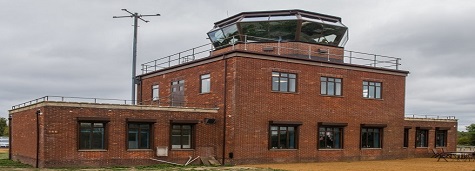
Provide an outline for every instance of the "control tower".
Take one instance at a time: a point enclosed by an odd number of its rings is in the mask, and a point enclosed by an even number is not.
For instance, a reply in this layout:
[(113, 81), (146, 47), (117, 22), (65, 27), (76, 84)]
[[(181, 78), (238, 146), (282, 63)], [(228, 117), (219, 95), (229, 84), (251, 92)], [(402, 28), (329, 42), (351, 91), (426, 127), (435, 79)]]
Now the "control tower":
[[(302, 10), (279, 10), (277, 11), (243, 12), (220, 21), (216, 22), (214, 28), (207, 33), (212, 43), (217, 50), (215, 53), (220, 52), (219, 49), (228, 47), (239, 42), (252, 42), (255, 44), (260, 44), (259, 49), (253, 49), (267, 53), (276, 53), (283, 55), (320, 60), (324, 60), (336, 62), (343, 62), (343, 48), (348, 40), (348, 28), (341, 22), (341, 18)], [(315, 51), (319, 53), (309, 55), (309, 51)], [(248, 44), (249, 48), (256, 48), (252, 44)], [(262, 47), (262, 44), (268, 44), (268, 47)], [(284, 48), (278, 48), (278, 53), (276, 48), (271, 48), (276, 46)]]

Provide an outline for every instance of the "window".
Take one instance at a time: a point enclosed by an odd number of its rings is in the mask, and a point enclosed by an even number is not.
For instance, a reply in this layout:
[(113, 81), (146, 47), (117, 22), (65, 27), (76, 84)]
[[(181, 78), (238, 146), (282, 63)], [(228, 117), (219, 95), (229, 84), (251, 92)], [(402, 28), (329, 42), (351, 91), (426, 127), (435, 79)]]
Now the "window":
[(382, 87), (381, 86), (381, 82), (377, 82), (363, 81), (363, 97), (366, 98), (377, 99), (381, 99), (381, 91)]
[(446, 147), (447, 145), (447, 130), (436, 130), (436, 147)]
[(361, 130), (361, 147), (364, 148), (381, 148), (382, 140), (382, 128), (375, 128), (363, 127)]
[(128, 133), (127, 137), (128, 141), (128, 149), (150, 149), (151, 147), (151, 131), (151, 127), (152, 127), (150, 123), (128, 123)]
[(405, 128), (404, 131), (404, 136), (403, 147), (406, 147), (407, 149), (409, 142), (409, 128)]
[(209, 93), (210, 91), (210, 74), (204, 74), (206, 75), (201, 75), (200, 80), (201, 78), (201, 86), (200, 84), (201, 88), (200, 93)]
[(159, 100), (159, 85), (153, 85), (152, 88), (152, 99), (153, 101), (158, 100)]
[(287, 92), (296, 92), (296, 74), (284, 73), (276, 72), (272, 72), (272, 91)]
[(270, 148), (273, 149), (296, 149), (297, 147), (297, 140), (296, 131), (297, 127), (295, 126), (285, 126), (281, 125), (279, 126), (275, 125), (271, 125), (270, 128)]
[(89, 122), (83, 121), (85, 122), (80, 121), (82, 122), (79, 122), (79, 148), (80, 150), (85, 149), (106, 149), (105, 138), (105, 128), (106, 123), (102, 122)]
[(172, 149), (191, 149), (192, 147), (192, 131), (193, 125), (185, 124), (176, 124), (172, 125), (171, 135), (171, 139)]
[(417, 129), (416, 132), (416, 147), (428, 147), (428, 130), (421, 129)]
[(319, 130), (319, 149), (341, 149), (342, 147), (343, 132), (343, 128), (341, 127), (320, 127)]
[(320, 80), (321, 82), (321, 93), (322, 95), (337, 96), (341, 96), (342, 94), (342, 90), (341, 92), (342, 86), (342, 80), (343, 79), (339, 78), (323, 77), (322, 76)]

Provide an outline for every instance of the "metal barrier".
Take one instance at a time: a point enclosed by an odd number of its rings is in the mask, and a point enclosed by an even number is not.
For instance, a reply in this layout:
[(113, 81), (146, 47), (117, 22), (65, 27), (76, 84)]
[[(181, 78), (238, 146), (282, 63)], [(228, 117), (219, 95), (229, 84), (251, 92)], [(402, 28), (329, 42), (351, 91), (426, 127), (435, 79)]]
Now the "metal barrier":
[[(111, 99), (103, 98), (95, 98), (77, 97), (55, 96), (45, 96), (16, 105), (12, 106), (12, 110), (17, 109), (28, 106), (47, 101), (56, 102), (70, 102), (83, 103), (104, 104), (114, 104), (129, 105), (133, 106), (132, 100)], [(204, 108), (217, 108), (217, 104), (209, 104), (189, 103), (184, 100), (174, 100), (160, 99), (153, 101), (146, 101), (138, 102), (137, 106), (138, 105), (152, 106), (167, 107), (183, 107)], [(173, 99), (169, 97), (168, 99)]]
[[(307, 48), (295, 48), (283, 47), (281, 43), (291, 44), (300, 43), (302, 42), (291, 42), (259, 37), (244, 35), (236, 35), (222, 40), (222, 42), (229, 42), (228, 44), (218, 47), (213, 47), (211, 42), (210, 43), (193, 48), (171, 55), (167, 56), (142, 64), (142, 74), (144, 74), (166, 68), (178, 65), (207, 57), (212, 53), (212, 51), (230, 47), (234, 50), (237, 49), (248, 51), (253, 51), (253, 48), (248, 48), (249, 44), (253, 46), (271, 47), (277, 49), (277, 55), (286, 55), (280, 53), (284, 50), (290, 50), (303, 52), (300, 54), (307, 54), (309, 57), (323, 54), (317, 49), (312, 49), (312, 44), (309, 44)], [(344, 55), (333, 54), (330, 52), (322, 53), (327, 55), (329, 62), (331, 57), (334, 56), (343, 58), (344, 63), (366, 66), (393, 69), (399, 70), (400, 62), (401, 58), (354, 51), (344, 50)], [(276, 46), (265, 44), (256, 44), (256, 42), (272, 43), (277, 43)], [(240, 44), (244, 45), (244, 47), (240, 49)]]
[(434, 115), (418, 114), (407, 114), (406, 113), (405, 118), (423, 119), (433, 119), (450, 120), (456, 120), (456, 117), (454, 116), (446, 116)]

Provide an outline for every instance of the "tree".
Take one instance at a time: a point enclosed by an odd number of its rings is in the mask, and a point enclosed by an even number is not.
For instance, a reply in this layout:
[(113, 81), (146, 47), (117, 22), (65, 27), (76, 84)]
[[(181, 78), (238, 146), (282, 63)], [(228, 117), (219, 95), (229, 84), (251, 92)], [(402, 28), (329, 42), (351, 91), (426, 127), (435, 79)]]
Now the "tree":
[(471, 145), (471, 146), (475, 145), (475, 124), (470, 124), (472, 125), (466, 126), (466, 128), (467, 132), (458, 132), (458, 144), (461, 145)]
[(5, 129), (7, 128), (7, 119), (2, 117), (0, 119), (0, 136), (5, 136), (4, 131), (5, 133)]

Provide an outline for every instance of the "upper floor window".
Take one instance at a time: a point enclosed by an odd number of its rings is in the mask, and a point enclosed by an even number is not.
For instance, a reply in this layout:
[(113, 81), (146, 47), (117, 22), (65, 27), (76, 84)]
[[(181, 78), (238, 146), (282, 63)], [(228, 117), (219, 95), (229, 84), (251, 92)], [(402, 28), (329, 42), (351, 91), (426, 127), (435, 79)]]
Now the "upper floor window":
[(428, 130), (421, 129), (417, 129), (416, 132), (416, 147), (428, 147)]
[(376, 128), (366, 127), (362, 127), (361, 130), (361, 147), (364, 148), (381, 148), (382, 140), (382, 128)]
[(154, 100), (159, 100), (159, 85), (153, 85), (152, 88), (152, 100), (156, 101)]
[(381, 86), (381, 82), (375, 82), (367, 81), (363, 81), (363, 96), (364, 98), (381, 99), (381, 91), (382, 87)]
[(128, 148), (131, 149), (150, 149), (151, 147), (151, 140), (154, 138), (151, 138), (152, 134), (151, 133), (151, 123), (128, 123), (128, 128), (127, 126), (128, 132), (127, 138), (128, 140)]
[(206, 75), (201, 75), (200, 78), (201, 82), (200, 87), (201, 85), (200, 93), (209, 93), (210, 91), (210, 74), (204, 74)]
[(269, 144), (271, 149), (296, 149), (297, 147), (297, 138), (296, 134), (297, 126), (295, 125), (291, 125), (287, 126), (283, 125), (271, 125), (270, 128), (270, 144)]
[(85, 121), (80, 121), (79, 124), (79, 148), (80, 150), (87, 149), (106, 149), (106, 136), (105, 132), (106, 126), (105, 128), (106, 123), (105, 122)]
[(447, 145), (447, 130), (436, 130), (436, 138), (435, 143), (436, 141), (436, 147), (446, 147)]
[(341, 149), (342, 147), (343, 131), (343, 127), (326, 127), (323, 126), (319, 127), (319, 149)]
[(321, 93), (322, 95), (337, 96), (341, 96), (342, 94), (342, 80), (343, 79), (339, 78), (323, 77), (322, 76), (320, 80), (321, 84)]
[(277, 72), (272, 72), (272, 91), (287, 92), (296, 92), (296, 83), (297, 79), (296, 74), (287, 73)]

